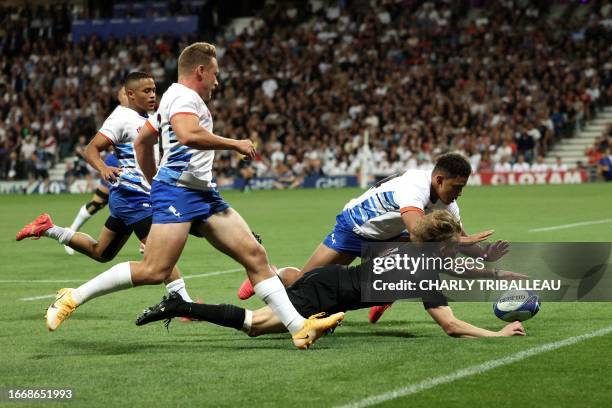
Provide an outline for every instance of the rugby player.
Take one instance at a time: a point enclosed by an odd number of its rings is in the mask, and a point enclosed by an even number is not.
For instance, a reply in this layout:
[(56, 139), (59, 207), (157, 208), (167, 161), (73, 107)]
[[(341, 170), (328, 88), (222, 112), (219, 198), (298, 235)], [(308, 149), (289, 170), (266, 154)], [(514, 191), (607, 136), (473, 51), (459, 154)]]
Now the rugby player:
[[(111, 186), (107, 180), (101, 178), (94, 194), (91, 200), (80, 208), (71, 225), (69, 228), (77, 233), (87, 220), (97, 213), (107, 205)], [(117, 98), (121, 106), (128, 106), (128, 101), (125, 89), (125, 86), (122, 85), (118, 91)], [(109, 153), (106, 157), (105, 162), (106, 166), (111, 167), (119, 167), (119, 164), (114, 153)], [(68, 255), (73, 255), (75, 250), (65, 244), (64, 248)]]
[[(409, 170), (384, 179), (357, 198), (350, 201), (336, 218), (336, 224), (333, 230), (318, 247), (302, 269), (300, 273), (306, 273), (318, 267), (333, 264), (348, 265), (356, 258), (361, 256), (361, 243), (366, 242), (407, 240), (424, 215), (437, 209), (443, 209), (448, 211), (460, 221), (460, 212), (456, 201), (461, 195), (471, 172), (471, 165), (461, 154), (449, 153), (439, 157), (433, 170)], [(463, 246), (462, 252), (474, 256), (483, 256), (488, 261), (495, 261), (507, 253), (509, 244), (504, 241), (498, 241), (492, 244), (483, 246), (474, 245), (492, 236), (493, 231), (489, 230), (468, 236), (462, 226), (460, 242)], [(376, 323), (390, 304), (373, 307), (369, 315), (370, 322)], [(253, 295), (253, 291), (249, 281), (244, 281), (238, 291), (239, 299), (245, 299)]]
[[(294, 282), (286, 289), (289, 297), (300, 313), (305, 315), (329, 314), (371, 307), (374, 303), (362, 301), (362, 282), (368, 282), (367, 275), (372, 274), (372, 262), (367, 262), (357, 266), (331, 265), (315, 268), (293, 281), (301, 273), (295, 268), (288, 268), (278, 271), (286, 283)], [(167, 323), (175, 316), (185, 316), (244, 331), (250, 336), (282, 332), (284, 328), (268, 306), (252, 311), (232, 305), (212, 305), (188, 303), (173, 294), (157, 305), (147, 309), (136, 321), (137, 326), (168, 318)], [(437, 324), (450, 336), (471, 338), (482, 337), (525, 335), (525, 330), (520, 322), (510, 323), (497, 332), (477, 327), (458, 318), (454, 315), (445, 298), (440, 292), (428, 294), (423, 300), (424, 307)], [(415, 242), (431, 242), (458, 241), (462, 230), (460, 223), (452, 214), (443, 210), (437, 210), (424, 216), (411, 232), (411, 240)], [(526, 276), (504, 270), (505, 274), (498, 276), (499, 279), (525, 279)], [(476, 272), (489, 272), (485, 270)]]
[[(86, 156), (91, 165), (99, 171), (102, 178), (112, 183), (118, 182), (110, 197), (110, 214), (97, 242), (89, 235), (54, 225), (49, 214), (43, 214), (26, 226), (15, 237), (19, 241), (29, 237), (35, 239), (45, 236), (56, 240), (100, 262), (107, 262), (113, 259), (131, 235), (133, 231), (142, 243), (146, 242), (151, 227), (152, 217), (152, 209), (149, 183), (138, 166), (134, 153), (133, 142), (147, 118), (147, 112), (153, 110), (155, 105), (155, 84), (151, 75), (140, 72), (132, 72), (126, 76), (125, 85), (128, 98), (128, 107), (118, 106), (106, 120), (99, 131), (86, 148)], [(102, 274), (75, 289), (69, 288), (59, 289), (56, 301), (48, 308), (46, 316), (47, 328), (51, 331), (56, 330), (64, 319), (69, 308), (56, 306), (64, 302), (74, 306), (82, 304), (91, 299), (113, 291), (116, 286), (128, 285), (127, 281), (111, 274)], [(164, 279), (168, 293), (177, 292), (183, 299), (191, 301), (179, 272), (174, 265), (169, 274)], [(100, 153), (112, 147), (114, 148), (120, 167), (108, 167), (102, 159)]]
[[(147, 240), (143, 262), (125, 262), (114, 266), (96, 278), (103, 282), (99, 290), (89, 292), (84, 296), (79, 289), (62, 293), (48, 310), (48, 316), (54, 316), (56, 327), (71, 314), (78, 306), (93, 297), (138, 285), (157, 284), (169, 277), (181, 254), (189, 234), (204, 237), (214, 246), (243, 265), (254, 284), (255, 291), (270, 307), (292, 334), (294, 345), (299, 348), (307, 348), (328, 330), (336, 326), (344, 317), (343, 312), (321, 319), (304, 319), (291, 303), (279, 278), (271, 271), (265, 249), (256, 241), (244, 219), (221, 198), (212, 181), (212, 167), (215, 150), (234, 150), (252, 159), (257, 154), (252, 142), (247, 139), (237, 140), (214, 135), (212, 116), (205, 102), (211, 99), (213, 92), (218, 85), (217, 77), (219, 72), (215, 47), (206, 43), (194, 43), (183, 50), (178, 59), (178, 82), (171, 85), (162, 97), (157, 114), (146, 123), (134, 144), (137, 160), (147, 180), (152, 181), (151, 198), (153, 209), (153, 224)], [(158, 139), (158, 128), (161, 132), (164, 155), (156, 174), (154, 147)]]

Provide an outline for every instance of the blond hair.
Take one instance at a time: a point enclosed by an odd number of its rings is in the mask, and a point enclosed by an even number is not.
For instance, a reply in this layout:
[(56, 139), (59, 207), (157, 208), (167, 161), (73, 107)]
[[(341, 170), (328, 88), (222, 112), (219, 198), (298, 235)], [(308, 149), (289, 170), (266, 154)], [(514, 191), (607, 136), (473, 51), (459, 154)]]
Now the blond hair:
[(461, 232), (461, 226), (459, 221), (449, 212), (445, 210), (435, 210), (422, 218), (413, 231), (410, 231), (410, 240), (416, 242), (439, 242), (456, 240)]
[(201, 65), (208, 66), (213, 58), (216, 58), (216, 49), (214, 45), (204, 42), (196, 42), (186, 47), (181, 53), (178, 60), (178, 70), (179, 76), (187, 75), (198, 66)]

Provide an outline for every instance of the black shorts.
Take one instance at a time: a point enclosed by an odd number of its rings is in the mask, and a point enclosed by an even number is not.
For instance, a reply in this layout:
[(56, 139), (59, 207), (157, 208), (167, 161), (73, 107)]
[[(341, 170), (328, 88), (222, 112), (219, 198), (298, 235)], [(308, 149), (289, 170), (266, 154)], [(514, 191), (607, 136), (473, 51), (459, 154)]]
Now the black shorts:
[(377, 305), (380, 303), (361, 302), (361, 290), (357, 268), (338, 265), (329, 265), (317, 268), (305, 274), (286, 290), (291, 302), (302, 316), (307, 317), (320, 312), (324, 312), (328, 315), (342, 311), (361, 309)]
[(104, 226), (118, 235), (122, 236), (129, 235), (134, 232), (138, 238), (142, 241), (146, 239), (150, 230), (152, 222), (152, 216), (143, 219), (129, 226), (124, 223), (121, 219), (109, 216)]
[(41, 179), (46, 180), (49, 178), (49, 174), (47, 169), (35, 169), (35, 177), (38, 178), (43, 178)]
[[(369, 273), (368, 267), (362, 264), (358, 266), (329, 265), (317, 268), (305, 274), (287, 289), (288, 297), (297, 310), (302, 316), (307, 317), (320, 312), (324, 312), (328, 315), (342, 311), (354, 310), (367, 308), (382, 304), (377, 302), (362, 302), (361, 297), (361, 282), (365, 281), (362, 274)], [(423, 301), (425, 309), (448, 305), (446, 298), (440, 292), (434, 295), (430, 294)]]

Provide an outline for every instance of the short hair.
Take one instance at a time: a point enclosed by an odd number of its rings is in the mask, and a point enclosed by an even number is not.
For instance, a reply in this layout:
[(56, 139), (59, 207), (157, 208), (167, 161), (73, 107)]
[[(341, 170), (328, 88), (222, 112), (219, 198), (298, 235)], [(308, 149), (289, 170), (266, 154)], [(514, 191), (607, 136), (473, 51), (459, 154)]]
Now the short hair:
[(134, 71), (129, 73), (128, 73), (124, 81), (124, 85), (126, 88), (130, 88), (135, 85), (133, 84), (136, 82), (143, 79), (153, 79), (152, 75), (148, 73), (139, 71)]
[(414, 229), (410, 231), (410, 240), (414, 242), (437, 242), (454, 241), (461, 232), (462, 228), (460, 223), (455, 216), (446, 210), (436, 210), (424, 216), (423, 216)]
[(199, 65), (203, 65), (208, 66), (213, 58), (216, 58), (216, 49), (214, 45), (204, 42), (196, 42), (186, 47), (181, 53), (178, 60), (178, 72), (179, 76), (185, 75), (187, 74)]
[(433, 170), (433, 173), (440, 173), (446, 177), (469, 177), (472, 171), (469, 161), (463, 156), (457, 153), (448, 153), (439, 157)]

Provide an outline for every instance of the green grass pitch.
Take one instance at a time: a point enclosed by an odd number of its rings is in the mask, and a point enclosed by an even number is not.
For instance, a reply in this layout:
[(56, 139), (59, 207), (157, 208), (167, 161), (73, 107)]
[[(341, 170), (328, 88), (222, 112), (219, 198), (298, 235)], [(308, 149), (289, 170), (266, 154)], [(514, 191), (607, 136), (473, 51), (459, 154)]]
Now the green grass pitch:
[[(249, 338), (242, 333), (204, 323), (173, 322), (168, 333), (160, 323), (138, 328), (133, 321), (143, 308), (159, 301), (163, 293), (162, 287), (143, 287), (98, 298), (83, 306), (55, 333), (47, 333), (42, 316), (51, 299), (19, 300), (51, 294), (61, 287), (78, 285), (118, 262), (141, 259), (133, 237), (113, 262), (102, 265), (78, 254), (69, 258), (58, 244), (50, 240), (14, 242), (16, 230), (42, 212), (49, 212), (58, 224), (70, 224), (79, 207), (89, 199), (87, 195), (0, 196), (0, 291), (0, 388), (49, 387), (75, 389), (75, 399), (69, 407), (114, 406), (332, 406), (346, 404), (538, 346), (612, 325), (612, 303), (545, 303), (539, 315), (525, 324), (528, 335), (523, 338), (464, 340), (447, 337), (416, 302), (401, 302), (388, 311), (378, 325), (367, 324), (367, 310), (349, 313), (343, 326), (307, 351), (294, 350), (288, 334)], [(612, 358), (612, 335), (608, 334), (387, 402), (381, 406), (416, 407), (449, 406), (514, 406), (525, 403), (531, 406), (609, 406), (612, 396), (610, 369)], [(591, 221), (612, 219), (612, 186), (608, 184), (564, 186), (468, 187), (459, 201), (463, 223), (468, 232), (495, 229), (494, 237), (523, 242), (612, 241), (612, 222), (531, 233), (530, 229)], [(301, 266), (333, 226), (334, 218), (346, 201), (360, 193), (355, 189), (338, 190), (306, 190), (283, 192), (223, 193), (224, 198), (243, 215), (253, 230), (261, 234), (273, 264)], [(189, 294), (210, 303), (228, 302), (258, 307), (260, 300), (239, 301), (234, 293), (246, 274), (240, 271), (187, 279)], [(186, 276), (236, 269), (238, 265), (203, 241), (191, 237), (178, 266)], [(490, 303), (453, 303), (455, 315), (484, 328), (499, 329), (503, 324), (492, 313)], [(96, 237), (108, 213), (105, 209), (82, 229)]]

